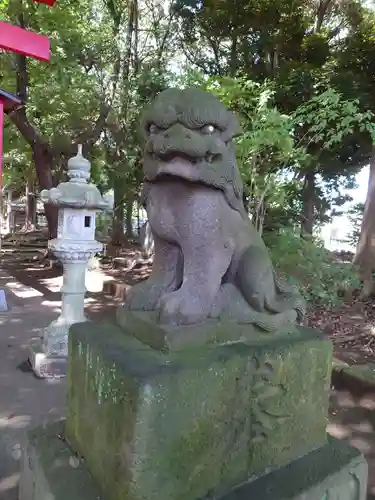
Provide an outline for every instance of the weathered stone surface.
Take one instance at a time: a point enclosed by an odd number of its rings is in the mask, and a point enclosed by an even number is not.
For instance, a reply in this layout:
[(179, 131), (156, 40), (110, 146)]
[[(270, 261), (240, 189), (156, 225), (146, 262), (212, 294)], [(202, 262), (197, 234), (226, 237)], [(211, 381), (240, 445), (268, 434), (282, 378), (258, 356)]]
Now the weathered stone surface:
[(250, 476), (261, 474), (323, 445), (326, 440), (325, 427), (331, 364), (331, 344), (313, 330), (300, 328), (283, 335), (256, 335), (246, 343), (193, 347), (165, 354), (144, 344), (114, 325), (84, 323), (75, 325), (70, 329), (69, 402), (66, 436), (75, 450), (84, 457), (93, 476), (106, 500), (197, 500), (211, 494), (221, 495)]
[(364, 365), (356, 365), (348, 366), (344, 368), (344, 372), (352, 377), (364, 382), (370, 385), (375, 386), (375, 363), (368, 363)]
[[(244, 485), (221, 497), (222, 500), (366, 500), (367, 464), (360, 452), (344, 442), (329, 438), (329, 442), (319, 449), (285, 466)], [(20, 482), (20, 491), (19, 500), (105, 500), (110, 497), (107, 492), (101, 495), (86, 467), (84, 461), (78, 459), (65, 442), (59, 438), (63, 432), (63, 421), (33, 430), (28, 433), (26, 446), (23, 451), (23, 458)]]
[(157, 349), (166, 353), (186, 348), (196, 347), (206, 345), (217, 345), (236, 342), (251, 343), (257, 338), (259, 342), (274, 342), (273, 336), (280, 338), (285, 338), (285, 336), (298, 331), (298, 326), (291, 325), (275, 333), (266, 332), (255, 325), (247, 324), (242, 324), (234, 321), (230, 322), (222, 322), (215, 319), (210, 319), (198, 324), (193, 327), (188, 325), (182, 325), (177, 328), (157, 323), (156, 319), (157, 313), (154, 311), (129, 311), (119, 307), (116, 312), (116, 320), (118, 325), (122, 328), (131, 333), (132, 336), (153, 349)]
[(222, 321), (237, 320), (277, 334), (280, 329), (302, 322), (306, 307), (305, 301), (297, 289), (278, 277), (273, 268), (268, 251), (259, 233), (252, 225), (243, 204), (243, 184), (236, 160), (235, 138), (243, 133), (235, 114), (224, 106), (214, 95), (199, 88), (176, 89), (171, 87), (158, 94), (142, 113), (140, 130), (144, 145), (142, 166), (144, 175), (142, 200), (145, 207), (153, 238), (155, 255), (150, 278), (134, 285), (124, 306), (127, 310), (156, 311), (156, 322), (165, 325), (195, 325), (213, 317)]
[(20, 479), (19, 500), (101, 500), (91, 478), (83, 462), (78, 459), (66, 443), (61, 438), (63, 434), (63, 421), (45, 426), (41, 426), (28, 432), (23, 454)]
[(78, 155), (68, 161), (68, 172), (69, 181), (61, 183), (56, 187), (41, 192), (41, 200), (45, 203), (49, 203), (58, 207), (57, 237), (48, 241), (48, 249), (63, 263), (63, 285), (61, 289), (61, 314), (42, 330), (42, 342), (32, 342), (29, 349), (30, 353), (29, 357), (33, 371), (39, 378), (61, 377), (65, 376), (68, 354), (68, 334), (69, 328), (73, 323), (85, 321), (84, 304), (86, 290), (85, 283), (87, 263), (94, 255), (102, 250), (103, 244), (95, 240), (95, 216), (97, 211), (107, 208), (108, 204), (102, 197), (97, 187), (92, 184), (87, 184), (91, 167), (90, 162), (82, 156), (82, 146), (78, 146)]
[(323, 447), (290, 464), (239, 488), (225, 496), (222, 500), (338, 500), (366, 500), (368, 466), (362, 454), (356, 449), (351, 447), (345, 442), (330, 438), (328, 443)]

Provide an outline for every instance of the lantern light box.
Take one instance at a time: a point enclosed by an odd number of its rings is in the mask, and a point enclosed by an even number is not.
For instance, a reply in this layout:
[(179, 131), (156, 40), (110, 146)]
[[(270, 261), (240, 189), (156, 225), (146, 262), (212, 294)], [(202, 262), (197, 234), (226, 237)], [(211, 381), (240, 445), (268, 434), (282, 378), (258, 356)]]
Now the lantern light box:
[(95, 219), (96, 211), (94, 210), (69, 208), (70, 207), (59, 207), (58, 228), (58, 239), (91, 241), (95, 240)]

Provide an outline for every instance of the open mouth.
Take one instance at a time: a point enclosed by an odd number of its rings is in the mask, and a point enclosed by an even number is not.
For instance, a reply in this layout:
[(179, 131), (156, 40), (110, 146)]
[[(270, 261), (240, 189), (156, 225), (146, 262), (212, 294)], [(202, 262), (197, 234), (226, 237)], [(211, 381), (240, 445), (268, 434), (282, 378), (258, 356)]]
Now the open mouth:
[(159, 155), (152, 153), (151, 158), (156, 161), (160, 161), (164, 163), (169, 163), (179, 161), (183, 161), (188, 162), (192, 164), (197, 164), (202, 162), (206, 162), (210, 163), (219, 155), (208, 154), (202, 157), (194, 157), (182, 152), (172, 152), (167, 154)]

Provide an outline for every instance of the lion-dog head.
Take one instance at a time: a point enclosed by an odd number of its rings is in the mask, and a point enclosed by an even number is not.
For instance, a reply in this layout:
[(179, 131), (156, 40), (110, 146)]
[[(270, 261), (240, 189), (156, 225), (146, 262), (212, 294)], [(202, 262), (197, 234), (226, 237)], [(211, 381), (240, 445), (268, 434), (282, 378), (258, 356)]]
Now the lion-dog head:
[(141, 132), (145, 142), (143, 164), (145, 179), (147, 183), (161, 182), (166, 179), (177, 178), (194, 183), (200, 183), (223, 191), (229, 206), (243, 214), (244, 212), (242, 194), (243, 188), (240, 173), (236, 164), (234, 138), (243, 132), (234, 113), (230, 111), (212, 94), (197, 88), (190, 88), (183, 90), (172, 88), (160, 93), (143, 113), (141, 120)]

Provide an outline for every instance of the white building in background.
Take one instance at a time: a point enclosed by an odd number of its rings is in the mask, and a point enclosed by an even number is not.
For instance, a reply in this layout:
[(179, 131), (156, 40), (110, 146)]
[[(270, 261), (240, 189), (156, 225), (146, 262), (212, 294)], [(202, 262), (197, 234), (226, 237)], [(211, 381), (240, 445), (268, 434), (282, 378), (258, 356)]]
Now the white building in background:
[(349, 220), (346, 215), (342, 215), (334, 218), (333, 221), (324, 225), (321, 230), (321, 238), (323, 239), (325, 248), (331, 251), (355, 252), (355, 246), (351, 244), (347, 241), (350, 230), (350, 224)]
[[(347, 240), (348, 238), (348, 234), (353, 230), (349, 219), (346, 214), (344, 214), (333, 218), (333, 221), (324, 225), (321, 230), (321, 236), (327, 249), (333, 251), (344, 251), (355, 252), (355, 245), (350, 244)], [(352, 206), (358, 203), (365, 203), (366, 199), (368, 185), (369, 171), (369, 167), (365, 166), (356, 176), (356, 182), (359, 186), (355, 189), (348, 192), (353, 197), (353, 201), (345, 205), (341, 210), (348, 210)]]

